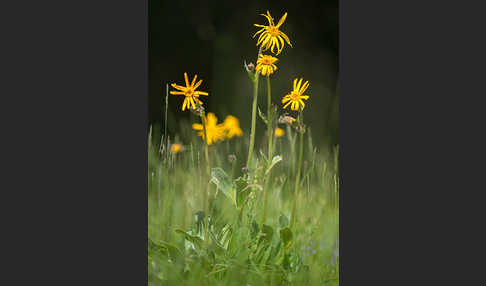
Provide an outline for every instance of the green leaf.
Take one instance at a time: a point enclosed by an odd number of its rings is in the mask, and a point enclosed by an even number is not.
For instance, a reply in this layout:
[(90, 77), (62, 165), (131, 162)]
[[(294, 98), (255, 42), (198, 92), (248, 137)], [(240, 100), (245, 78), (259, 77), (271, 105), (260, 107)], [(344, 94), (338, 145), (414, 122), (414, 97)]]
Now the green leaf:
[(181, 251), (175, 246), (171, 244), (161, 241), (160, 240), (160, 245), (149, 238), (149, 251), (157, 249), (156, 251), (160, 251), (165, 252), (161, 249), (165, 248), (169, 258), (174, 262), (177, 263), (183, 262), (183, 255)]
[(234, 186), (236, 194), (236, 204), (239, 209), (245, 204), (249, 196), (250, 192), (250, 188), (246, 188), (248, 187), (248, 183), (247, 182), (243, 177), (240, 177), (235, 180), (234, 181)]
[(222, 169), (218, 167), (216, 168), (212, 168), (211, 173), (212, 181), (223, 194), (227, 197), (235, 204), (236, 204), (234, 194), (231, 190), (231, 184), (230, 177), (225, 173), (223, 169)]
[(259, 107), (258, 106), (258, 111), (259, 117), (263, 120), (265, 124), (268, 124), (267, 118), (266, 117), (261, 111)]
[(289, 220), (286, 216), (282, 214), (282, 215), (279, 216), (279, 224), (281, 228), (284, 228), (288, 226), (289, 224)]
[(168, 257), (168, 253), (169, 254), (166, 248), (156, 243), (152, 240), (149, 237), (148, 240), (148, 256), (152, 258), (156, 257), (160, 257), (163, 256)]
[(202, 247), (203, 241), (200, 237), (194, 236), (180, 229), (176, 229), (175, 232), (179, 234), (182, 234), (186, 240), (193, 244), (197, 250), (200, 250)]
[(292, 245), (293, 235), (292, 231), (287, 227), (286, 227), (280, 230), (280, 236), (285, 248), (287, 249)]
[(266, 177), (270, 171), (275, 165), (281, 161), (282, 161), (282, 157), (279, 155), (277, 155), (272, 158), (272, 162), (271, 163), (266, 170), (265, 175)]
[(262, 226), (262, 238), (268, 242), (270, 242), (272, 239), (274, 231), (272, 227), (268, 225), (264, 224)]

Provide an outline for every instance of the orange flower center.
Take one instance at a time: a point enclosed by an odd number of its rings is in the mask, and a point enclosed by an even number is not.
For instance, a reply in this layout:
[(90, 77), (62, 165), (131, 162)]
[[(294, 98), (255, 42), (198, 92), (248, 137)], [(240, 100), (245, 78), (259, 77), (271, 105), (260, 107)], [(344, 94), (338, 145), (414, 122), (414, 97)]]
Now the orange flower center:
[(300, 95), (296, 92), (292, 91), (289, 97), (292, 99), (290, 100), (296, 101), (300, 99)]
[(269, 26), (267, 30), (267, 32), (273, 36), (278, 36), (279, 32), (278, 28), (277, 28), (274, 26)]
[(270, 65), (272, 64), (271, 59), (270, 57), (263, 57), (262, 62), (262, 64), (266, 65)]
[(194, 95), (194, 89), (190, 87), (186, 89), (185, 95), (186, 97), (190, 97)]

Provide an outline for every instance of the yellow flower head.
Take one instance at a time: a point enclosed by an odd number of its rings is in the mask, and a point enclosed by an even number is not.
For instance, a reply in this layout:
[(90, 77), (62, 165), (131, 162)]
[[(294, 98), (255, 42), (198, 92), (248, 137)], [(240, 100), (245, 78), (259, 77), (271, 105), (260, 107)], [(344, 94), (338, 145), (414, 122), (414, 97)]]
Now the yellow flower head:
[(277, 68), (277, 67), (274, 63), (278, 61), (278, 59), (269, 55), (265, 55), (259, 54), (257, 61), (256, 71), (260, 71), (263, 76), (272, 74)]
[(172, 144), (171, 147), (171, 152), (175, 154), (182, 150), (183, 148), (181, 144), (175, 143), (176, 144)]
[(195, 90), (201, 85), (202, 81), (203, 80), (199, 80), (196, 84), (197, 74), (194, 77), (190, 85), (189, 82), (187, 73), (184, 73), (186, 87), (182, 86), (173, 83), (170, 85), (179, 91), (170, 91), (170, 94), (179, 95), (184, 95), (185, 97), (182, 108), (183, 112), (187, 108), (191, 107), (194, 109), (196, 109), (195, 101), (196, 102), (201, 105), (204, 103), (198, 99), (199, 95), (203, 95), (208, 96), (208, 92), (198, 91)]
[(306, 95), (302, 95), (307, 89), (309, 86), (309, 84), (307, 80), (301, 87), (301, 85), (303, 78), (302, 78), (298, 81), (297, 77), (293, 83), (293, 89), (291, 93), (284, 96), (282, 100), (282, 103), (288, 102), (283, 106), (284, 110), (290, 103), (291, 105), (291, 110), (300, 110), (300, 105), (302, 105), (302, 111), (305, 106), (304, 102), (301, 100), (304, 99), (306, 100), (310, 97)]
[(282, 129), (277, 127), (275, 130), (275, 133), (276, 137), (280, 137), (284, 135), (285, 133), (286, 132)]
[[(209, 112), (205, 118), (204, 117), (204, 121), (206, 126), (206, 131), (208, 138), (208, 145), (210, 145), (214, 142), (224, 139), (225, 132), (223, 124), (217, 124), (218, 119), (217, 118), (214, 113)], [(193, 125), (192, 123), (192, 128), (199, 131), (198, 135), (202, 137), (203, 140), (205, 140), (204, 135), (203, 125), (198, 123), (194, 123)]]
[(231, 115), (228, 115), (225, 119), (223, 123), (224, 129), (225, 127), (226, 137), (229, 138), (229, 139), (235, 136), (240, 136), (244, 133), (243, 132), (240, 127), (239, 120), (235, 117)]
[(287, 16), (287, 12), (282, 16), (275, 26), (273, 19), (267, 10), (267, 14), (260, 14), (265, 17), (266, 17), (269, 23), (268, 26), (256, 24), (253, 24), (257, 27), (262, 28), (254, 34), (253, 39), (257, 34), (261, 33), (259, 37), (257, 43), (257, 47), (261, 44), (265, 51), (271, 48), (271, 52), (274, 53), (275, 45), (277, 48), (277, 56), (281, 52), (284, 46), (284, 39), (292, 47), (288, 36), (279, 30), (280, 27), (284, 22)]

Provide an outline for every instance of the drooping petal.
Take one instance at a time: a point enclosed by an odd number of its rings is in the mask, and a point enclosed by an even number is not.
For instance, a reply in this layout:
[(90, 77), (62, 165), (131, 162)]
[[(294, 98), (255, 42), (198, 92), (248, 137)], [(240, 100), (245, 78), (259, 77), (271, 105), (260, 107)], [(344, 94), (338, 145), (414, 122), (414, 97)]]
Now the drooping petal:
[(291, 44), (289, 39), (287, 35), (284, 33), (280, 31), (279, 30), (279, 35), (283, 37), (290, 46), (292, 47), (292, 44)]
[(301, 100), (303, 99), (299, 99), (299, 102), (302, 106), (302, 110), (305, 106), (305, 105), (303, 101)]
[(291, 105), (291, 109), (293, 110), (297, 110), (295, 108), (296, 102), (294, 101), (292, 101)]
[(186, 97), (183, 102), (182, 111), (184, 111), (186, 109), (188, 98)]
[(264, 36), (264, 39), (261, 44), (263, 46), (264, 46), (266, 45), (266, 50), (267, 49), (269, 48), (269, 45), (267, 45), (266, 44), (270, 41), (268, 40), (272, 39), (272, 36), (269, 34), (267, 34), (265, 38)]
[(266, 29), (264, 28), (261, 29), (254, 34), (253, 37), (253, 38), (258, 34), (264, 31)]

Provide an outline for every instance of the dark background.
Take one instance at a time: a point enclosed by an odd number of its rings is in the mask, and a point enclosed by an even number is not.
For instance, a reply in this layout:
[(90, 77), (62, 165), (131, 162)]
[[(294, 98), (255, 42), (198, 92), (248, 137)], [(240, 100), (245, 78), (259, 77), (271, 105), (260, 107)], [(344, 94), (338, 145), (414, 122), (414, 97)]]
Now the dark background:
[[(258, 29), (253, 24), (267, 24), (266, 18), (259, 15), (269, 10), (276, 23), (284, 13), (288, 12), (287, 19), (280, 29), (290, 38), (293, 48), (286, 44), (277, 61), (278, 71), (271, 76), (272, 88), (272, 101), (282, 107), (281, 98), (291, 90), (293, 78), (300, 77), (310, 81), (310, 86), (306, 94), (310, 96), (305, 108), (305, 121), (311, 128), (314, 140), (321, 143), (338, 144), (338, 89), (339, 73), (338, 0), (312, 1), (162, 1), (149, 0), (149, 125), (164, 126), (165, 84), (174, 82), (184, 85), (183, 73), (187, 72), (191, 80), (195, 73), (203, 82), (199, 89), (210, 93), (209, 97), (203, 97), (204, 106), (221, 120), (229, 113), (238, 117), (245, 136), (249, 136), (251, 109), (252, 86), (243, 67), (244, 61), (255, 63), (257, 54), (256, 38), (251, 38)], [(181, 112), (182, 96), (169, 95), (168, 130), (172, 136), (180, 132), (181, 124), (193, 119), (189, 111)], [(266, 82), (260, 79), (259, 105), (262, 110), (266, 110)], [(265, 130), (263, 122), (257, 119), (257, 140)]]

